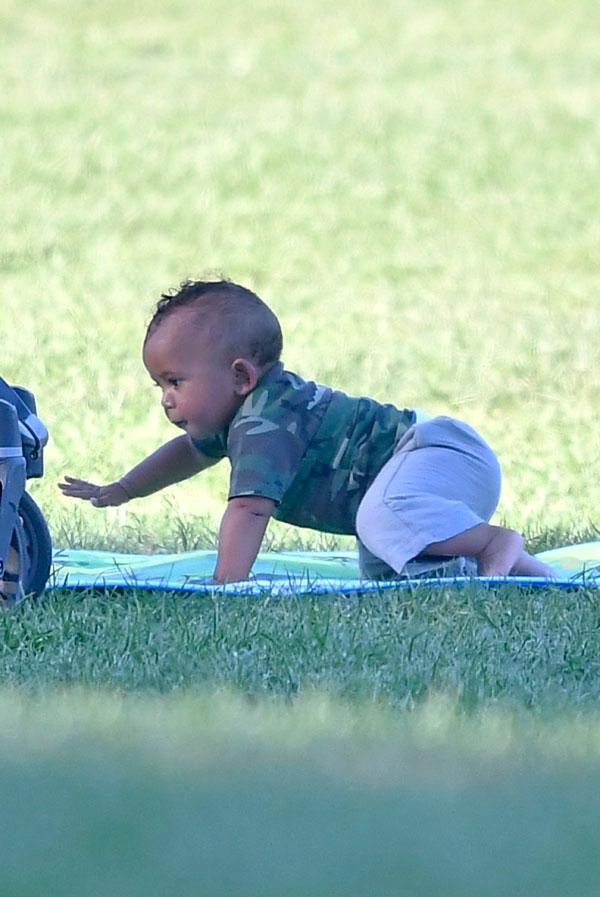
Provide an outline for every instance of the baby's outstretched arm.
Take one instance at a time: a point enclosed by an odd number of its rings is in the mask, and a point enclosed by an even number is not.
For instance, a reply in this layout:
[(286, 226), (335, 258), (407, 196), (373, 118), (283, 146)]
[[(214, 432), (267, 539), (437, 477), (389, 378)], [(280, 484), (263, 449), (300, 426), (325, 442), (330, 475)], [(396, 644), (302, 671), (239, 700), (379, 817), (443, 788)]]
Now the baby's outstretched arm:
[(137, 465), (119, 480), (103, 486), (68, 476), (64, 476), (64, 482), (57, 484), (64, 495), (89, 501), (96, 507), (116, 506), (135, 498), (147, 496), (168, 486), (181, 481), (215, 464), (219, 459), (203, 455), (195, 448), (187, 434), (175, 438), (162, 446)]

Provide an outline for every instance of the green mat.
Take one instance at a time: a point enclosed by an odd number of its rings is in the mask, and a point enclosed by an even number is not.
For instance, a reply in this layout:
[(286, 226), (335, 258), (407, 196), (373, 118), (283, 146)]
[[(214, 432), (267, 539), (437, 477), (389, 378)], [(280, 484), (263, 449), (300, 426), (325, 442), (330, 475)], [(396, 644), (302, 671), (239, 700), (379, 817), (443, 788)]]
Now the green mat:
[(126, 588), (158, 589), (186, 592), (224, 592), (230, 594), (285, 594), (341, 592), (349, 593), (411, 586), (426, 583), (459, 585), (475, 580), (488, 584), (505, 583), (546, 587), (550, 584), (561, 587), (600, 586), (600, 542), (589, 542), (538, 553), (538, 557), (554, 568), (557, 580), (523, 577), (475, 577), (464, 575), (464, 567), (452, 560), (433, 571), (417, 577), (413, 573), (392, 581), (373, 581), (360, 579), (356, 552), (316, 552), (294, 551), (261, 553), (254, 565), (250, 580), (218, 587), (209, 582), (216, 562), (216, 551), (197, 551), (177, 554), (145, 555), (99, 551), (60, 549), (55, 551), (49, 589)]

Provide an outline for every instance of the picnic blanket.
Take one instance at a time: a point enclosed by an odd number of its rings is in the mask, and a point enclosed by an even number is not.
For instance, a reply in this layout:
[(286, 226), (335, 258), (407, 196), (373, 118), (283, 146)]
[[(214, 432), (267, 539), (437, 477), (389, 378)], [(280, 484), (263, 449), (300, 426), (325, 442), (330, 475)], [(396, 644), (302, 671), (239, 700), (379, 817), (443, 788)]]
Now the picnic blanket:
[(310, 552), (306, 551), (262, 552), (258, 557), (248, 581), (223, 585), (210, 584), (216, 560), (216, 551), (202, 550), (173, 554), (146, 555), (79, 549), (55, 549), (48, 589), (149, 589), (194, 593), (222, 593), (234, 595), (281, 595), (340, 592), (352, 593), (433, 585), (464, 585), (475, 581), (490, 585), (507, 584), (528, 587), (600, 587), (600, 541), (567, 546), (539, 553), (538, 557), (553, 567), (557, 575), (556, 581), (533, 577), (480, 577), (468, 575), (465, 566), (451, 560), (434, 570), (417, 575), (413, 572), (394, 580), (378, 581), (360, 579), (357, 553), (353, 551)]

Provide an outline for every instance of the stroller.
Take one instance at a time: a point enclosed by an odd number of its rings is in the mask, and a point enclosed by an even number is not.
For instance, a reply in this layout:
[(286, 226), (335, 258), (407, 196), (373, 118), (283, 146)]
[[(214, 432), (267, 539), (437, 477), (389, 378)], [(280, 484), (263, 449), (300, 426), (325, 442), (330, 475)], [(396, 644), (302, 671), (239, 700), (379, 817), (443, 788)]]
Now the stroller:
[(43, 476), (43, 450), (48, 440), (48, 431), (37, 415), (34, 395), (27, 389), (11, 386), (0, 377), (0, 607), (12, 607), (29, 595), (37, 598), (41, 595), (49, 577), (52, 558), (52, 546), (49, 530), (42, 512), (26, 490), (26, 480)]

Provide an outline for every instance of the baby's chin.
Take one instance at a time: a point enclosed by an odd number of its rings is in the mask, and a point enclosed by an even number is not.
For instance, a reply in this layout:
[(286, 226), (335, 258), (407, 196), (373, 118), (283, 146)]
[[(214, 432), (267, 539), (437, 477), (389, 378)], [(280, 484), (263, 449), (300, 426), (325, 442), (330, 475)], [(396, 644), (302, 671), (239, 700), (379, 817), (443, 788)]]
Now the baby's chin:
[(182, 428), (191, 439), (203, 439), (214, 435), (214, 432), (210, 431), (205, 427), (199, 427), (190, 422), (186, 422)]
[(235, 415), (232, 414), (229, 418), (221, 419), (210, 422), (205, 421), (201, 423), (187, 420), (178, 423), (179, 427), (183, 424), (182, 428), (191, 438), (196, 439), (214, 438), (228, 429)]

